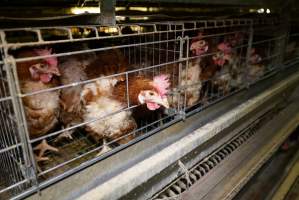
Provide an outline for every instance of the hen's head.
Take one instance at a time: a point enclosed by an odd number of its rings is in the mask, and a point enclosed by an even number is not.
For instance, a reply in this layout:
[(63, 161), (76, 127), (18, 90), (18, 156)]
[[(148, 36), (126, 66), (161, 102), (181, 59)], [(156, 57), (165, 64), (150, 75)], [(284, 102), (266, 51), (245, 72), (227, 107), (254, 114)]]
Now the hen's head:
[(217, 47), (217, 51), (215, 55), (214, 54), (212, 58), (214, 62), (214, 64), (215, 64), (219, 66), (223, 66), (226, 62), (227, 60), (228, 62), (231, 58), (231, 47), (229, 43), (223, 42), (224, 43), (220, 43)]
[(209, 48), (209, 45), (207, 41), (203, 39), (203, 34), (201, 31), (196, 38), (192, 40), (192, 42), (190, 48), (190, 52), (191, 50), (192, 54), (198, 56), (203, 54), (207, 52)]
[(150, 82), (151, 87), (147, 89), (141, 90), (138, 95), (138, 100), (140, 104), (146, 104), (147, 108), (150, 110), (155, 110), (160, 108), (160, 106), (164, 106), (165, 108), (169, 108), (169, 105), (166, 94), (167, 94), (170, 84), (169, 80), (169, 76), (165, 75), (158, 75), (160, 76), (155, 76), (152, 82)]
[[(59, 76), (60, 76), (60, 73), (58, 67), (58, 62), (56, 57), (52, 57), (48, 58), (45, 58), (41, 61), (43, 62), (39, 62), (31, 66), (30, 67), (29, 69), (31, 77), (34, 80), (39, 80), (43, 82), (43, 83), (47, 83), (51, 81), (54, 75)], [(34, 49), (34, 51), (38, 56), (42, 56), (51, 55), (52, 53), (52, 49)]]
[(244, 39), (244, 33), (240, 32), (238, 32), (233, 35), (231, 35), (227, 36), (226, 42), (227, 41), (232, 47), (236, 47), (237, 45), (241, 45)]

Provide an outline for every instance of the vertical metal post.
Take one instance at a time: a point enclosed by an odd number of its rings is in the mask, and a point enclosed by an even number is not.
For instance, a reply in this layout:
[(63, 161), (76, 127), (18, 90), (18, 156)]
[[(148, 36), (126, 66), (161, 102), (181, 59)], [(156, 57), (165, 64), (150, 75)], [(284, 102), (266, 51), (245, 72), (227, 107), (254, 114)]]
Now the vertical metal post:
[(100, 2), (101, 20), (101, 25), (108, 26), (114, 26), (116, 24), (115, 15), (115, 0), (101, 0)]
[(249, 78), (250, 58), (250, 57), (252, 46), (254, 32), (253, 27), (253, 21), (252, 19), (250, 24), (249, 31), (249, 35), (247, 48), (246, 57), (246, 71), (245, 69), (246, 75), (246, 79), (245, 77), (246, 82), (246, 86), (248, 89), (250, 85)]
[(126, 91), (127, 105), (128, 109), (130, 107), (130, 103), (129, 88), (129, 82), (128, 78), (129, 80), (128, 72), (126, 72)]
[(290, 18), (287, 14), (283, 19), (284, 23), (282, 28), (283, 28), (284, 31), (283, 34), (285, 36), (282, 40), (282, 48), (281, 48), (279, 53), (280, 57), (279, 62), (280, 60), (279, 64), (280, 62), (281, 67), (285, 67), (285, 65), (283, 65), (283, 62), (285, 58), (287, 51), (286, 53), (287, 49), (287, 46), (289, 42), (290, 32), (291, 27), (290, 22)]
[[(179, 73), (178, 77), (179, 81), (178, 85), (179, 85), (178, 102), (178, 110), (180, 117), (184, 120), (186, 116), (185, 113), (185, 108), (184, 108), (181, 107), (182, 99), (181, 95), (182, 93), (181, 88), (182, 90), (182, 84), (181, 86), (182, 78), (182, 63), (180, 62), (179, 65)], [(183, 57), (184, 44), (185, 40), (180, 36), (178, 36), (178, 38), (180, 42), (179, 57), (179, 61), (180, 61), (182, 61)], [(186, 94), (185, 89), (183, 90), (184, 92), (183, 107), (184, 107), (185, 98)]]
[(12, 91), (11, 95), (15, 105), (15, 108), (16, 118), (18, 122), (18, 130), (23, 148), (25, 163), (25, 167), (24, 165), (25, 170), (26, 178), (32, 181), (34, 186), (36, 186), (38, 192), (40, 192), (39, 187), (37, 172), (37, 166), (35, 161), (34, 156), (33, 150), (31, 145), (26, 118), (22, 101), (21, 96), (20, 98), (21, 93), (19, 85), (17, 73), (16, 68), (16, 64), (13, 58), (11, 57), (7, 57), (6, 60), (8, 60), (7, 65), (7, 70), (9, 70), (8, 75), (8, 79), (11, 85)]
[[(283, 23), (284, 21), (285, 26), (286, 36), (284, 42), (284, 47), (282, 48), (283, 54), (282, 53), (282, 58), (284, 61), (286, 54), (286, 48), (289, 42), (290, 37), (291, 25), (291, 12), (288, 11), (291, 10), (292, 6), (295, 5), (295, 1), (290, 0), (286, 0), (281, 8), (280, 14), (282, 17)], [(281, 24), (281, 21), (280, 22)]]
[[(188, 78), (189, 62), (189, 38), (190, 40), (189, 36), (185, 36), (184, 39), (185, 41), (186, 39), (186, 60), (187, 58), (185, 65), (186, 63), (185, 74), (185, 81), (187, 84)], [(186, 113), (187, 101), (187, 89), (185, 89), (184, 94), (184, 113)], [(194, 86), (187, 86), (192, 88)], [(192, 89), (191, 90), (192, 92)]]

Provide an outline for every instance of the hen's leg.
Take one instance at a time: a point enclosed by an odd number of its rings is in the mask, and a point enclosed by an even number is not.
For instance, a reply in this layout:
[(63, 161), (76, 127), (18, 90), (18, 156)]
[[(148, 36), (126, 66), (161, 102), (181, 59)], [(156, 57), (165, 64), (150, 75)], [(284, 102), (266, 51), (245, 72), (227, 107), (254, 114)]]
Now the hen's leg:
[[(73, 134), (75, 129), (71, 129), (71, 130), (64, 131), (63, 133), (59, 134), (57, 138), (56, 137), (55, 142), (57, 142), (64, 139), (71, 140), (73, 140), (72, 134)], [(62, 127), (63, 129), (66, 128), (70, 127), (72, 125), (67, 125), (66, 127)]]
[(47, 157), (40, 157), (39, 155), (35, 155), (35, 158), (37, 163), (45, 161), (48, 161), (50, 159)]
[(107, 146), (107, 142), (105, 138), (103, 140), (102, 150), (96, 155), (99, 156), (113, 149), (111, 147), (110, 148), (108, 144)]
[(203, 105), (207, 105), (209, 102), (209, 98), (208, 91), (207, 89), (204, 93), (202, 98), (201, 101)]
[(34, 151), (39, 151), (38, 155), (36, 156), (36, 160), (37, 162), (49, 160), (49, 158), (47, 157), (43, 157), (44, 154), (47, 150), (56, 152), (60, 151), (58, 149), (49, 145), (45, 139), (40, 143), (40, 144), (33, 148)]
[(63, 139), (63, 138), (71, 140), (73, 140), (73, 139), (72, 135), (73, 131), (66, 131), (64, 132), (58, 136), (58, 139)]

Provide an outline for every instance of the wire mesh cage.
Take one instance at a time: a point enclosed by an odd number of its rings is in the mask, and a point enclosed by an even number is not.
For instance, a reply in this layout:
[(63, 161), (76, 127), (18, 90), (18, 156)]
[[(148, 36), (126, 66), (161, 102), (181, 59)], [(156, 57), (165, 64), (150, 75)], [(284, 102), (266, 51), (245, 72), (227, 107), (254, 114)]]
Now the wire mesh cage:
[(290, 32), (289, 30), (287, 42), (284, 53), (284, 60), (285, 64), (290, 64), (298, 61), (298, 48), (299, 32), (298, 21), (293, 19), (289, 25)]
[(16, 115), (17, 109), (16, 107), (17, 105), (13, 95), (12, 94), (14, 91), (11, 84), (11, 76), (9, 75), (9, 71), (5, 66), (3, 59), (1, 59), (0, 70), (1, 77), (0, 96), (0, 107), (1, 117), (0, 128), (1, 132), (0, 137), (1, 142), (0, 143), (0, 174), (1, 178), (0, 185), (0, 190), (1, 198), (7, 199), (13, 195), (16, 195), (22, 192), (31, 187), (30, 172), (25, 169), (30, 166), (30, 163), (28, 159), (25, 154), (25, 149), (24, 140), (20, 134), (18, 127), (18, 121)]
[(0, 197), (15, 196), (28, 190), (37, 191), (41, 184), (62, 179), (86, 166), (103, 159), (136, 142), (141, 138), (152, 134), (252, 84), (278, 70), (279, 64), (282, 60), (282, 50), (286, 37), (287, 29), (272, 31), (281, 25), (279, 21), (273, 18), (264, 19), (238, 19), (164, 22), (132, 24), (119, 24), (115, 26), (81, 26), (47, 27), (0, 30), (2, 51), (1, 72), (1, 149), (0, 153), (1, 165), (0, 173), (3, 178), (0, 183)]

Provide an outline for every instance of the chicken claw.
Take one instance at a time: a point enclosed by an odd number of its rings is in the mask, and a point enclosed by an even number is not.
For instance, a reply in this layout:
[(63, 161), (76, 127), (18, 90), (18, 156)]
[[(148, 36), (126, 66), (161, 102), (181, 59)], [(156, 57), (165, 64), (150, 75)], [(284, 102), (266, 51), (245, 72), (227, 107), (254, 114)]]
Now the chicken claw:
[(102, 150), (95, 156), (99, 156), (105, 153), (110, 151), (111, 150), (112, 150), (111, 146), (110, 148), (109, 145), (107, 145), (106, 139), (103, 139), (103, 141)]
[(54, 141), (58, 141), (65, 138), (66, 139), (73, 140), (72, 133), (73, 132), (67, 131), (64, 132), (58, 136), (56, 140)]
[(36, 156), (36, 160), (37, 162), (46, 161), (50, 159), (47, 157), (43, 157), (44, 154), (47, 150), (56, 152), (60, 151), (58, 149), (49, 145), (45, 139), (44, 139), (41, 143), (32, 149), (35, 151), (39, 151), (38, 156)]
[[(71, 140), (73, 140), (73, 136), (72, 135), (74, 131), (74, 129), (70, 129), (72, 130), (67, 130), (60, 134), (58, 136), (55, 140), (55, 142), (58, 142), (64, 139)], [(69, 127), (72, 125), (70, 125), (65, 127), (63, 126), (62, 128), (64, 129)]]
[(37, 155), (39, 156), (35, 156), (36, 161), (37, 163), (45, 161), (48, 161), (50, 159), (48, 157), (44, 157)]

